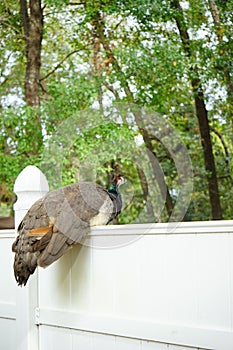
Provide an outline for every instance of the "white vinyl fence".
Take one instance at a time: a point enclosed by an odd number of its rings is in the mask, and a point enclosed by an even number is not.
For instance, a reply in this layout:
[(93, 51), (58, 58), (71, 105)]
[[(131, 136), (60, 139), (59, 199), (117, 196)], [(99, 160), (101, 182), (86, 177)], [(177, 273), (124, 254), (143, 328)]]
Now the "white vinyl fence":
[[(30, 279), (27, 286), (21, 288), (16, 285), (13, 275), (13, 255), (10, 249), (16, 233), (12, 230), (0, 231), (0, 348), (6, 350), (166, 350), (210, 349), (219, 350), (233, 350), (233, 221), (211, 221), (209, 222), (186, 222), (172, 225), (164, 224), (153, 224), (95, 227), (84, 245), (75, 247), (58, 261), (46, 269), (39, 269)], [(18, 199), (15, 205), (16, 225), (34, 201), (48, 191), (46, 179), (36, 167), (26, 167), (16, 180), (15, 189)]]

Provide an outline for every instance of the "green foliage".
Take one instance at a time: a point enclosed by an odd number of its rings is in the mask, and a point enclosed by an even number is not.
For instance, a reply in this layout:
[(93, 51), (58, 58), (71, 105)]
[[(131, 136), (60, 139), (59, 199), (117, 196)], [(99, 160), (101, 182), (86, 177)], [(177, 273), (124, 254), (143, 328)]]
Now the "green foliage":
[[(232, 92), (228, 77), (232, 78), (232, 1), (216, 1), (221, 20), (217, 28), (213, 23), (207, 2), (198, 0), (182, 3), (186, 25), (190, 34), (193, 56), (189, 59), (183, 49), (169, 0), (150, 1), (101, 0), (97, 1), (87, 0), (84, 5), (71, 5), (69, 1), (44, 1), (44, 24), (40, 89), (41, 105), (40, 111), (25, 106), (24, 96), (25, 62), (24, 53), (25, 47), (18, 3), (11, 0), (0, 4), (1, 25), (0, 72), (1, 129), (0, 134), (0, 158), (2, 166), (0, 181), (3, 194), (1, 200), (11, 207), (14, 200), (13, 184), (18, 173), (28, 164), (36, 164), (44, 170), (49, 179), (51, 188), (81, 180), (99, 181), (106, 188), (113, 171), (123, 172), (130, 181), (123, 190), (127, 205), (119, 219), (120, 223), (147, 221), (146, 202), (136, 165), (140, 164), (148, 177), (149, 197), (157, 220), (167, 220), (158, 186), (148, 160), (141, 132), (134, 121), (118, 120), (108, 114), (104, 123), (101, 111), (102, 105), (110, 105), (114, 102), (134, 103), (148, 107), (166, 117), (167, 122), (179, 132), (191, 158), (194, 175), (194, 186), (192, 199), (186, 219), (193, 220), (210, 220), (210, 210), (203, 156), (194, 107), (194, 102), (190, 80), (190, 73), (196, 66), (206, 93), (204, 97), (209, 110), (210, 125), (221, 135), (225, 145), (216, 133), (211, 132), (224, 218), (229, 219), (232, 214), (232, 171), (233, 167), (232, 150), (233, 133), (232, 122)], [(177, 169), (173, 158), (164, 145), (152, 138), (152, 145), (165, 176), (166, 182), (175, 202), (180, 188)], [(77, 127), (81, 111), (86, 111), (82, 120), (87, 120)], [(34, 120), (39, 115), (41, 128)], [(97, 32), (102, 29), (102, 36)], [(130, 90), (127, 95), (127, 84)]]

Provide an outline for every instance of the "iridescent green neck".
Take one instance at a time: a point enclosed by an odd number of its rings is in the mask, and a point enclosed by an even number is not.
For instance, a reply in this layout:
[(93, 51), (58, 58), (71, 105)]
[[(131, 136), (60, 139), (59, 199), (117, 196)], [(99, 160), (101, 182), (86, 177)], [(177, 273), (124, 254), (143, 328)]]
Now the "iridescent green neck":
[(111, 183), (110, 188), (109, 186), (108, 191), (116, 191), (117, 193), (117, 187), (115, 183)]
[(113, 195), (121, 198), (121, 195), (116, 184), (114, 183), (116, 182), (112, 182), (108, 189), (108, 193), (112, 194)]

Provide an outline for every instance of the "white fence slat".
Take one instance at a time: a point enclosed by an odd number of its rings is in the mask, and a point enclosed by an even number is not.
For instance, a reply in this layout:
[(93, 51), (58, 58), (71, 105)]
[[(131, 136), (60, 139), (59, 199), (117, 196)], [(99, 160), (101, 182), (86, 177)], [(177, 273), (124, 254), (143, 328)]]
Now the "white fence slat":
[[(167, 344), (151, 342), (149, 341), (142, 341), (141, 346), (141, 350), (168, 350), (168, 346)], [(189, 350), (193, 350), (191, 349), (189, 348)]]
[[(0, 303), (2, 304), (6, 303), (7, 304), (15, 304), (15, 283), (13, 271), (13, 255), (11, 252), (11, 248), (13, 240), (12, 229), (11, 233), (6, 234), (6, 233), (2, 235), (0, 234), (1, 241), (0, 248), (0, 264), (1, 268), (0, 279)], [(6, 253), (9, 252), (9, 254)]]
[[(227, 234), (221, 236), (213, 234), (210, 241), (207, 236), (202, 235), (197, 237), (198, 244), (197, 247), (197, 256), (196, 254), (197, 263), (196, 270), (201, 272), (198, 276), (197, 287), (196, 292), (198, 296), (198, 313), (199, 325), (202, 327), (209, 327), (210, 323), (213, 329), (217, 329), (221, 328), (227, 330), (231, 330), (231, 314), (230, 301), (233, 290), (229, 289), (230, 268), (228, 249), (229, 240)], [(231, 246), (232, 251), (233, 253), (233, 246)]]
[[(72, 334), (72, 339), (73, 349), (71, 350), (90, 350), (92, 345), (92, 333), (83, 331), (75, 330), (71, 330)], [(111, 347), (109, 350), (111, 349), (112, 350)]]
[[(42, 326), (40, 330), (39, 342), (40, 344), (40, 350), (72, 350), (72, 335), (70, 330), (68, 331), (61, 328), (56, 328), (52, 327)], [(76, 348), (77, 350), (80, 348)]]
[(120, 337), (116, 337), (116, 350), (141, 350), (141, 341), (137, 339), (131, 339)]
[(91, 350), (117, 350), (116, 338), (115, 336), (99, 334), (97, 333), (93, 333), (91, 339)]
[(4, 350), (16, 350), (18, 349), (17, 346), (15, 334), (16, 332), (16, 322), (12, 320), (6, 319), (4, 319), (0, 317), (0, 339), (1, 349)]

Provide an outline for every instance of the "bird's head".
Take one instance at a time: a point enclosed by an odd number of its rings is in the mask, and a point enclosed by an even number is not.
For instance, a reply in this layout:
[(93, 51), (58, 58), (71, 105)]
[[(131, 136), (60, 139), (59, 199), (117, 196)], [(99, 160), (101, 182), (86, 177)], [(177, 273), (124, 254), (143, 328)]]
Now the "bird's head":
[(119, 174), (115, 176), (113, 181), (115, 185), (117, 188), (123, 184), (127, 182), (127, 181), (123, 175), (121, 174)]

